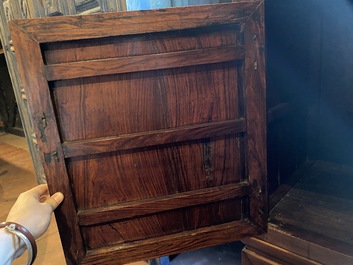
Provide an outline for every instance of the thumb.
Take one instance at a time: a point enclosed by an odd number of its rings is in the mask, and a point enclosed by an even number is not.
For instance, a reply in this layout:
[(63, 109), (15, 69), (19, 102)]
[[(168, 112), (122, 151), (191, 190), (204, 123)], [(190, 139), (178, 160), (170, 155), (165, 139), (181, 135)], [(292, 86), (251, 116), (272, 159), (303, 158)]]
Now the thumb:
[(63, 200), (64, 199), (64, 195), (60, 192), (57, 192), (47, 199), (46, 199), (44, 203), (45, 203), (51, 206), (53, 212)]

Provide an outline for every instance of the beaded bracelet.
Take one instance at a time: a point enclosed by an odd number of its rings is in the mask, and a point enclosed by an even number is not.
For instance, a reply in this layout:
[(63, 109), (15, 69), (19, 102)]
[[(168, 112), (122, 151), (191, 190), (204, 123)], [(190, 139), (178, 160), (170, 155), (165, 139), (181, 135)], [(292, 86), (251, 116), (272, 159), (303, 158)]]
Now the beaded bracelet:
[(37, 253), (37, 247), (36, 242), (33, 236), (26, 228), (19, 224), (12, 222), (2, 222), (4, 223), (0, 223), (0, 228), (4, 228), (9, 232), (17, 236), (23, 240), (27, 248), (28, 252), (28, 260), (27, 265), (32, 265), (36, 257)]

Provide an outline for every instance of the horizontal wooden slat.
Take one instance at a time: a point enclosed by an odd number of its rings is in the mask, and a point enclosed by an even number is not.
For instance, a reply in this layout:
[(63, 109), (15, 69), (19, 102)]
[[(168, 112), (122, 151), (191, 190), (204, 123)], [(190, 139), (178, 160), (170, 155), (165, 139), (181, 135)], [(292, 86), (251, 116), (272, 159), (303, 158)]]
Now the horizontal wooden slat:
[(152, 54), (126, 57), (87, 61), (83, 61), (50, 65), (46, 65), (46, 76), (49, 81), (103, 75), (126, 73), (152, 70), (190, 66), (223, 62), (228, 61), (244, 59), (244, 46), (230, 46), (228, 47), (221, 47), (205, 49), (156, 54)]
[(146, 259), (150, 259), (162, 256), (176, 254), (194, 249), (203, 248), (211, 246), (239, 240), (248, 236), (261, 233), (259, 229), (250, 224), (247, 220), (242, 221), (236, 221), (224, 224), (192, 230), (166, 236), (117, 245), (116, 246), (93, 250), (88, 251), (81, 264), (89, 265), (98, 264), (113, 264), (120, 265), (139, 260)]
[(248, 2), (230, 3), (218, 5), (211, 5), (152, 10), (121, 12), (98, 14), (90, 16), (69, 16), (34, 19), (27, 19), (13, 20), (9, 21), (10, 27), (20, 27), (21, 30), (26, 32), (39, 43), (92, 38), (98, 38), (114, 36), (158, 32), (203, 27), (213, 25), (239, 23), (246, 20), (254, 11), (262, 1), (255, 1), (253, 2)]
[[(260, 258), (267, 260), (266, 261), (272, 263), (263, 263), (271, 265), (288, 264), (312, 265), (318, 265), (322, 264), (315, 261), (311, 259), (311, 252), (310, 255), (310, 259), (296, 254), (296, 253), (292, 252), (287, 249), (281, 248), (277, 246), (261, 240), (254, 237), (245, 239), (244, 243), (246, 243), (246, 247), (247, 251), (256, 255)], [(263, 264), (261, 263), (253, 263), (256, 264)], [(345, 264), (344, 262), (339, 264)]]
[(245, 182), (235, 184), (231, 184), (223, 186), (192, 191), (156, 198), (152, 198), (136, 201), (123, 203), (113, 206), (109, 206), (86, 210), (82, 210), (78, 212), (79, 220), (79, 225), (91, 225), (108, 222), (145, 215), (151, 214), (164, 211), (176, 209), (203, 204), (235, 198), (243, 197), (249, 194), (248, 184)]
[(171, 129), (160, 130), (147, 132), (142, 132), (111, 137), (107, 137), (95, 139), (83, 140), (67, 142), (63, 143), (63, 151), (66, 158), (75, 156), (79, 156), (95, 154), (107, 152), (126, 150), (170, 143), (194, 140), (205, 138), (222, 136), (245, 132), (246, 128), (246, 124), (244, 119), (238, 119), (240, 120), (235, 120), (185, 126)]

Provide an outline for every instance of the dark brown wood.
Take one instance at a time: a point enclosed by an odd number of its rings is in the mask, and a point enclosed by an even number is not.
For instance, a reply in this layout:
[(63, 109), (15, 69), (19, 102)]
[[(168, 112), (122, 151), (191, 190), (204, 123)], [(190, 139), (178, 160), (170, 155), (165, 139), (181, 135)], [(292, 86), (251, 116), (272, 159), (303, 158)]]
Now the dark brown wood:
[[(326, 248), (314, 242), (308, 241), (292, 235), (288, 233), (284, 233), (271, 225), (269, 225), (268, 232), (265, 236), (258, 238), (251, 238), (243, 240), (247, 247), (243, 250), (243, 254), (247, 255), (249, 251), (255, 255), (269, 261), (275, 262), (275, 264), (295, 265), (300, 264), (306, 265), (307, 264), (326, 264), (328, 265), (351, 264), (353, 260), (351, 256), (345, 254), (332, 249)], [(242, 264), (247, 265), (246, 258), (242, 258)]]
[[(183, 29), (198, 28), (220, 24), (241, 23), (246, 21), (261, 1), (245, 1), (234, 4), (208, 5), (198, 7), (198, 12), (190, 12), (190, 7), (184, 7), (169, 9), (163, 9), (143, 11), (120, 12), (116, 13), (97, 14), (92, 17), (77, 16), (67, 17), (53, 17), (49, 26), (46, 19), (17, 20), (16, 24), (34, 38), (40, 43), (48, 42), (94, 38), (100, 38), (121, 35), (126, 35), (157, 32)], [(84, 19), (85, 23), (81, 23)]]
[[(352, 193), (345, 187), (350, 187), (353, 182), (353, 170), (348, 168), (328, 163), (316, 162), (290, 191), (284, 199), (278, 203), (271, 213), (270, 222), (275, 225), (295, 236), (347, 254), (353, 256), (351, 224), (353, 220), (353, 198)], [(303, 222), (303, 220), (310, 220), (310, 222)]]
[(0, 5), (0, 38), (2, 43), (3, 51), (3, 56), (5, 56), (8, 70), (11, 80), (11, 86), (13, 90), (11, 93), (14, 94), (16, 101), (18, 109), (16, 115), (17, 115), (16, 120), (22, 124), (23, 130), (21, 131), (16, 128), (10, 129), (10, 133), (14, 133), (18, 135), (23, 135), (24, 133), (27, 138), (27, 142), (32, 159), (33, 165), (35, 170), (36, 178), (38, 183), (45, 183), (45, 176), (43, 167), (40, 161), (40, 156), (38, 152), (38, 147), (32, 139), (32, 135), (33, 131), (31, 122), (27, 108), (26, 100), (23, 100), (21, 92), (22, 88), (20, 81), (20, 76), (17, 64), (11, 43), (11, 37), (9, 28), (7, 22), (8, 17), (6, 16), (8, 12), (5, 12), (5, 10), (9, 11), (6, 6), (6, 1), (3, 1), (3, 4)]
[(119, 264), (171, 254), (241, 239), (246, 236), (257, 234), (266, 229), (267, 206), (265, 125), (266, 121), (264, 64), (263, 5), (261, 1), (244, 1), (226, 4), (137, 12), (127, 12), (78, 17), (48, 18), (37, 20), (15, 20), (10, 23), (12, 29), (24, 87), (28, 99), (38, 145), (51, 192), (62, 191), (66, 201), (55, 211), (68, 264)]
[(325, 162), (309, 162), (298, 170), (293, 176), (298, 181), (288, 190), (288, 184), (284, 184), (284, 189), (287, 193), (274, 207), (270, 213), (268, 233), (257, 237), (243, 240), (247, 248), (264, 257), (277, 261), (281, 264), (351, 264), (353, 260), (351, 223), (353, 217), (352, 206), (353, 196), (348, 188), (352, 185), (353, 168)]
[[(142, 132), (167, 129), (184, 126), (230, 120), (242, 119), (239, 109), (238, 89), (237, 80), (240, 76), (237, 72), (237, 62), (227, 62), (225, 63), (159, 70), (135, 73), (95, 77), (82, 79), (66, 80), (53, 82), (52, 87), (53, 99), (57, 107), (58, 119), (61, 128), (61, 134), (64, 141), (100, 138)], [(97, 93), (104, 98), (104, 109), (101, 101), (97, 102)], [(111, 115), (111, 113), (125, 113), (129, 116), (128, 120), (124, 115)], [(74, 123), (78, 125), (73, 128), (64, 125)], [(70, 109), (69, 114), (66, 109)]]
[[(252, 264), (256, 265), (260, 264), (273, 265), (280, 265), (278, 264), (285, 265), (318, 265), (322, 264), (305, 257), (300, 256), (285, 249), (280, 248), (276, 246), (260, 240), (255, 238), (246, 241), (247, 245), (242, 252), (242, 265)], [(247, 264), (247, 260), (251, 260), (251, 262)]]
[(271, 210), (291, 189), (300, 179), (304, 177), (308, 174), (310, 174), (310, 168), (314, 165), (314, 161), (308, 161), (302, 165), (297, 169), (293, 175), (292, 175), (280, 185), (278, 189), (269, 196), (269, 209)]
[[(56, 216), (62, 242), (70, 242), (66, 250), (68, 265), (77, 263), (84, 255), (83, 243), (80, 235), (78, 223), (69, 180), (67, 173), (55, 117), (51, 100), (43, 100), (44, 98), (49, 99), (50, 95), (47, 80), (45, 79), (44, 66), (43, 62), (37, 58), (41, 58), (40, 45), (27, 35), (22, 33), (14, 24), (10, 25), (13, 36), (14, 44), (26, 43), (27, 50), (22, 50), (19, 46), (15, 46), (18, 50), (17, 57), (22, 83), (27, 93), (28, 107), (31, 114), (40, 153), (50, 192), (60, 191), (64, 194), (65, 198), (64, 202), (59, 206)], [(72, 217), (68, 218), (58, 212), (65, 213)]]
[[(97, 264), (98, 261), (104, 264), (113, 264), (120, 265), (124, 264), (122, 261), (128, 262), (134, 260), (140, 260), (146, 257), (164, 256), (170, 254), (179, 254), (180, 243), (186, 246), (184, 248), (191, 249), (197, 248), (198, 245), (204, 245), (205, 247), (227, 241), (234, 241), (247, 236), (247, 235), (260, 232), (257, 229), (246, 222), (241, 221), (207, 228), (202, 228), (194, 231), (191, 237), (189, 231), (160, 238), (158, 244), (162, 244), (166, 247), (160, 248), (154, 247), (154, 239), (150, 239), (136, 243), (127, 243), (120, 247), (104, 249), (93, 251), (89, 251), (82, 264)], [(135, 253), (136, 257), (132, 257), (127, 254), (132, 252)]]
[(242, 133), (246, 131), (245, 122), (242, 118), (239, 120), (233, 121), (219, 122), (187, 126), (174, 129), (156, 131), (139, 133), (106, 138), (90, 140), (85, 140), (63, 143), (63, 151), (65, 157), (88, 155), (106, 152), (118, 151), (136, 148), (139, 148), (175, 142), (180, 142), (188, 140), (196, 140), (209, 137), (216, 137)]
[[(0, 6), (0, 38), (2, 42), (2, 48), (0, 48), (0, 54), (4, 54), (6, 58), (9, 72), (12, 83), (13, 91), (6, 92), (8, 96), (14, 92), (17, 104), (16, 109), (14, 107), (16, 117), (10, 121), (16, 121), (16, 127), (9, 128), (8, 132), (17, 135), (26, 136), (33, 163), (38, 183), (45, 183), (46, 181), (44, 170), (40, 160), (40, 156), (38, 152), (38, 147), (32, 136), (34, 131), (31, 122), (30, 115), (27, 108), (27, 102), (23, 99), (22, 86), (20, 83), (20, 77), (16, 60), (15, 52), (11, 44), (12, 40), (8, 25), (9, 20), (22, 18), (26, 19), (35, 17), (58, 16), (65, 15), (88, 14), (96, 12), (110, 12), (126, 10), (126, 0), (120, 0), (109, 1), (105, 0), (64, 0), (44, 1), (23, 0), (19, 1), (3, 0)], [(20, 127), (22, 122), (23, 129)]]
[(228, 61), (240, 60), (244, 58), (244, 47), (231, 47), (213, 48), (201, 50), (182, 51), (170, 53), (166, 53), (128, 57), (89, 61), (84, 61), (69, 63), (50, 65), (46, 66), (47, 78), (50, 81), (55, 80), (70, 79), (74, 78), (113, 74), (137, 72), (170, 68), (171, 64), (174, 67), (183, 67), (193, 65), (198, 65), (216, 63)]
[(245, 247), (242, 251), (242, 255), (241, 259), (242, 265), (279, 265), (280, 263), (262, 256), (257, 253), (246, 248)]
[(126, 203), (122, 203), (118, 205), (91, 209), (87, 210), (78, 211), (79, 221), (80, 225), (92, 225), (110, 221), (136, 217), (137, 216), (146, 215), (154, 213), (191, 206), (229, 199), (243, 197), (248, 195), (248, 183), (241, 183), (239, 184), (232, 184), (219, 187), (186, 192), (159, 198), (147, 199), (139, 201), (135, 201)]
[(244, 31), (244, 46), (250, 48), (245, 51), (245, 94), (247, 127), (248, 129), (247, 139), (248, 169), (249, 183), (252, 190), (250, 198), (250, 220), (266, 230), (267, 224), (268, 212), (267, 198), (268, 200), (267, 185), (266, 130), (266, 113), (260, 110), (266, 109), (266, 96), (265, 65), (265, 47), (263, 2), (257, 6), (256, 10), (249, 19), (246, 24)]

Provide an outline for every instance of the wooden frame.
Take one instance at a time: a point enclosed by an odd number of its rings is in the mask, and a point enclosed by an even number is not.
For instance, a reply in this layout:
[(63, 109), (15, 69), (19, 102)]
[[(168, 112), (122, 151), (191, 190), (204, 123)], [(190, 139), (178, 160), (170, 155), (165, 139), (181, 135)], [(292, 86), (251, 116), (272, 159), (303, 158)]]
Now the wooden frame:
[[(9, 23), (11, 29), (23, 86), (25, 90), (39, 148), (50, 191), (62, 191), (65, 196), (64, 202), (55, 212), (67, 262), (69, 264), (118, 264), (172, 254), (240, 239), (266, 230), (267, 220), (265, 76), (263, 6), (263, 1), (244, 1), (233, 3), (206, 6), (175, 8), (160, 10), (112, 13), (83, 16), (20, 20), (14, 20)], [(103, 81), (106, 76), (146, 73), (157, 70), (189, 67), (194, 68), (200, 66), (207, 75), (218, 63), (221, 73), (229, 71), (228, 67), (234, 67), (237, 78), (236, 85), (239, 89), (237, 100), (238, 116), (222, 111), (227, 118), (213, 119), (177, 126), (107, 135), (101, 134), (82, 137), (72, 137), (65, 122), (64, 105), (56, 93), (61, 93), (58, 86), (76, 80), (83, 88), (85, 78)], [(205, 147), (203, 160), (195, 158), (195, 162), (204, 162), (202, 171), (208, 173), (206, 187), (174, 192), (162, 195), (117, 202), (117, 198), (113, 196), (108, 204), (83, 201), (89, 184), (84, 173), (73, 176), (75, 161), (110, 155), (116, 157), (127, 151), (154, 152), (160, 148), (172, 150), (184, 142)], [(163, 38), (182, 38), (183, 34), (197, 34), (198, 29), (217, 34), (224, 29), (236, 33), (237, 42), (232, 45), (217, 44), (213, 47), (202, 47), (164, 52), (85, 59), (77, 61), (50, 62), (50, 56), (61, 57), (49, 53), (51, 45), (78, 45), (79, 49), (87, 41), (93, 47), (112, 38), (127, 38), (133, 42), (135, 36), (155, 36)], [(158, 218), (159, 214), (172, 213), (172, 209), (198, 209), (219, 202), (218, 211), (233, 218), (225, 217), (218, 223), (175, 232), (169, 226), (165, 235), (155, 235), (116, 242), (116, 237), (107, 239), (110, 243), (98, 242), (95, 237), (118, 222), (141, 217)], [(209, 141), (216, 141), (221, 138), (239, 145), (240, 161), (234, 161), (232, 165), (238, 163), (241, 174), (227, 183), (212, 177), (215, 165), (210, 166), (208, 155)], [(183, 168), (182, 162), (173, 160), (172, 166)], [(232, 211), (230, 200), (240, 200)], [(194, 216), (200, 214), (202, 210), (194, 210)], [(225, 162), (226, 158), (212, 158)], [(211, 183), (221, 181), (218, 185)]]

